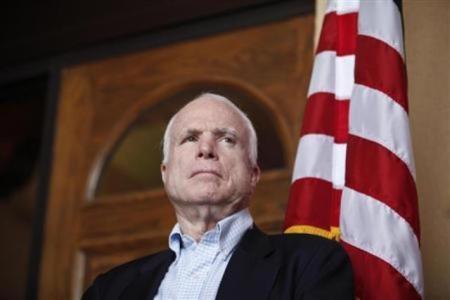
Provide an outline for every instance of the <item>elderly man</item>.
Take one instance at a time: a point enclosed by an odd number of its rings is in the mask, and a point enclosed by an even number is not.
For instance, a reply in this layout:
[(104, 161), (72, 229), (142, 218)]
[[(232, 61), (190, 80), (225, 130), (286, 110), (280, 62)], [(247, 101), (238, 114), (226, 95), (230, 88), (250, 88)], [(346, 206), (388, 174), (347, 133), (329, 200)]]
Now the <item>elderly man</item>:
[(252, 124), (245, 114), (226, 98), (213, 94), (203, 94), (183, 107), (169, 122), (164, 137), (164, 158), (161, 168), (162, 177), (167, 194), (174, 207), (177, 221), (169, 237), (169, 249), (128, 263), (99, 276), (85, 294), (82, 299), (353, 299), (353, 291), (351, 267), (345, 252), (336, 242), (309, 235), (285, 235), (267, 236), (254, 225), (248, 209), (250, 199), (260, 176), (260, 170), (257, 164), (257, 138)]

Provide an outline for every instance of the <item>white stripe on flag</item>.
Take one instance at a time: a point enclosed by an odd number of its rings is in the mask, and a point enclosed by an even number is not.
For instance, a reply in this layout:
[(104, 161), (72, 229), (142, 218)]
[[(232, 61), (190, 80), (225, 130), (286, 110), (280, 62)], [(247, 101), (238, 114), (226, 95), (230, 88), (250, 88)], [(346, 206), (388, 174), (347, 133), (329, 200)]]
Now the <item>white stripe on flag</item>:
[(342, 189), (345, 183), (345, 174), (346, 158), (346, 154), (347, 144), (338, 144), (334, 143), (333, 146), (333, 156), (332, 175), (332, 179), (333, 187), (338, 189)]
[(332, 13), (332, 12), (336, 12), (337, 1), (335, 0), (329, 0), (327, 4), (327, 8), (325, 14)]
[(400, 12), (395, 3), (391, 0), (378, 0), (376, 1), (365, 1), (364, 5), (361, 5), (358, 18), (358, 35), (364, 35), (371, 36), (383, 41), (395, 49), (404, 58), (404, 52), (401, 17)]
[(378, 143), (392, 152), (406, 164), (415, 179), (415, 166), (413, 156), (407, 113), (400, 104), (394, 101), (387, 95), (375, 89), (370, 88), (363, 85), (355, 84), (350, 107), (349, 115), (350, 133), (374, 142)]
[(308, 92), (308, 97), (313, 94), (320, 92), (334, 93), (335, 75), (335, 67), (336, 51), (324, 51), (317, 54), (315, 58), (310, 84)]
[(356, 12), (358, 12), (359, 8), (359, 0), (348, 0), (344, 1), (337, 1), (336, 10), (337, 14), (341, 15), (344, 14)]
[(381, 202), (371, 197), (345, 187), (342, 194), (340, 224), (341, 236), (342, 240), (351, 245), (374, 255), (382, 259), (391, 265), (410, 282), (423, 298), (423, 289), (422, 266), (419, 246), (418, 241), (411, 226), (404, 219), (388, 206)]
[(335, 11), (339, 14), (344, 14), (348, 13), (357, 12), (359, 8), (359, 0), (347, 0), (345, 1), (329, 0), (327, 9), (326, 13)]
[(354, 81), (354, 75), (355, 55), (347, 55), (345, 56), (336, 56), (336, 66), (335, 89), (335, 94), (336, 100), (347, 100), (351, 98)]
[(301, 137), (298, 147), (294, 166), (292, 182), (298, 179), (309, 177), (318, 178), (331, 182), (332, 180), (332, 175), (331, 171), (332, 161), (333, 137), (321, 134), (308, 134)]

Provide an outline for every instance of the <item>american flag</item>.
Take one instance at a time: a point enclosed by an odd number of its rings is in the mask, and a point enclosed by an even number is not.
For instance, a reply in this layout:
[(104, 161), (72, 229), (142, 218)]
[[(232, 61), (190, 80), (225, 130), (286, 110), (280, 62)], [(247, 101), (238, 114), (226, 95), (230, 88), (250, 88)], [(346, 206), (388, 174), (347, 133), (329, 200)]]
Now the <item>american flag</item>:
[(359, 299), (422, 299), (424, 294), (421, 257), (419, 245), (420, 235), (414, 165), (408, 119), (407, 81), (403, 42), (401, 6), (400, 1), (384, 0), (371, 1), (336, 0), (329, 1), (315, 57), (302, 129), (299, 142), (285, 221), (285, 233), (295, 232), (315, 234), (340, 241), (350, 256), (354, 270), (356, 294)]

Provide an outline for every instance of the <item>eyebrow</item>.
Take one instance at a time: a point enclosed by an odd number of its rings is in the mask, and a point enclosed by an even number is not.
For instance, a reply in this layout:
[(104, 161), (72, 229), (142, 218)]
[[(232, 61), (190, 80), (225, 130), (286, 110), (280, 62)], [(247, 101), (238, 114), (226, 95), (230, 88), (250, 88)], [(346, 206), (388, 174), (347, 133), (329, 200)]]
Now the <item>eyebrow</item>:
[(238, 136), (237, 131), (233, 128), (228, 127), (224, 128), (220, 128), (213, 130), (213, 134), (216, 136), (223, 136), (229, 134), (235, 137), (237, 137)]
[[(223, 136), (228, 134), (233, 136), (235, 137), (239, 136), (238, 135), (237, 131), (233, 128), (229, 127), (226, 127), (222, 128), (217, 128), (213, 130), (213, 134), (217, 137)], [(196, 136), (200, 135), (202, 132), (203, 131), (193, 128), (189, 128), (187, 129), (182, 131), (181, 136), (193, 135)]]

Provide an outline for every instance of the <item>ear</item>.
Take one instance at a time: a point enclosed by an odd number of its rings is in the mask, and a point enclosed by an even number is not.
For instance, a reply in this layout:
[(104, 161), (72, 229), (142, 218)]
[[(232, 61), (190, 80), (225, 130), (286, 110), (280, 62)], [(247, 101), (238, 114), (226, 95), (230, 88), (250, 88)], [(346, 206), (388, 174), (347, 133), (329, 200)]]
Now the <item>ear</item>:
[(165, 185), (166, 179), (166, 165), (162, 163), (160, 166), (161, 176), (163, 182)]
[(257, 165), (252, 168), (251, 183), (254, 188), (258, 182), (260, 178), (260, 174), (261, 172), (259, 166), (258, 167)]

